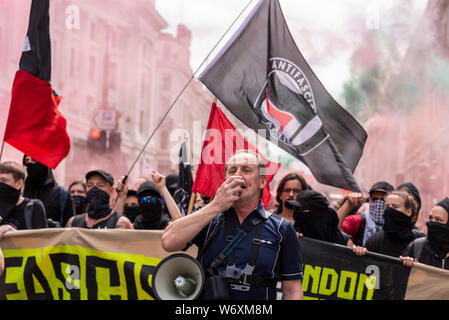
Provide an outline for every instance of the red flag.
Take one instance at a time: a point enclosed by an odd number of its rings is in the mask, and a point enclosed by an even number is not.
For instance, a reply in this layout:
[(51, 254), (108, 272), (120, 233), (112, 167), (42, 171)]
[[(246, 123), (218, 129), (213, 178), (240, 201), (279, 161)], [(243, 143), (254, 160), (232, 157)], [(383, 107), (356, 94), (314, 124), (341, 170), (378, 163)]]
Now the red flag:
[(32, 0), (29, 23), (27, 35), (18, 70), (16, 73), (12, 89), (12, 95), (9, 113), (4, 137), (4, 141), (39, 162), (53, 169), (65, 158), (70, 149), (70, 140), (66, 128), (66, 121), (58, 109), (61, 98), (55, 94), (50, 83), (51, 69), (51, 46), (49, 28), (49, 0)]
[(266, 208), (271, 198), (269, 185), (280, 168), (280, 163), (271, 162), (267, 159), (237, 131), (234, 126), (214, 102), (211, 111), (208, 123), (207, 130), (201, 153), (201, 157), (192, 191), (203, 194), (211, 198), (216, 191), (225, 180), (224, 170), (226, 161), (238, 150), (251, 150), (256, 152), (265, 160), (266, 168), (271, 168), (267, 170), (266, 183), (262, 201)]
[(37, 161), (53, 169), (65, 158), (70, 149), (70, 140), (66, 130), (66, 121), (57, 108), (60, 101), (60, 97), (54, 95), (51, 85), (47, 82), (38, 78), (23, 70), (19, 69), (16, 74), (13, 85), (11, 102), (4, 140), (11, 145)]

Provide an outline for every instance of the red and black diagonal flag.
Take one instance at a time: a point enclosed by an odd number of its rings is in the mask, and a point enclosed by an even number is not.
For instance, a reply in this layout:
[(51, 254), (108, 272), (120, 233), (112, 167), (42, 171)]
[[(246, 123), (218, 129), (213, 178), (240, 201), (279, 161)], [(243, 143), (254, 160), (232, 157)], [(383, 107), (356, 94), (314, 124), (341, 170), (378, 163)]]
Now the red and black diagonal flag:
[(8, 119), (4, 137), (4, 141), (41, 163), (53, 169), (63, 160), (70, 150), (70, 140), (66, 128), (66, 120), (58, 110), (58, 106), (61, 99), (53, 90), (50, 82), (51, 74), (51, 48), (49, 28), (49, 0), (32, 0), (28, 30), (18, 70), (16, 73), (12, 89), (12, 95)]
[(199, 78), (226, 107), (241, 121), (297, 158), (306, 164), (319, 182), (348, 190), (361, 192), (353, 176), (353, 173), (361, 157), (367, 137), (366, 133), (357, 121), (333, 99), (313, 72), (298, 49), (290, 33), (277, 0), (261, 0), (256, 6), (236, 33), (204, 71)]

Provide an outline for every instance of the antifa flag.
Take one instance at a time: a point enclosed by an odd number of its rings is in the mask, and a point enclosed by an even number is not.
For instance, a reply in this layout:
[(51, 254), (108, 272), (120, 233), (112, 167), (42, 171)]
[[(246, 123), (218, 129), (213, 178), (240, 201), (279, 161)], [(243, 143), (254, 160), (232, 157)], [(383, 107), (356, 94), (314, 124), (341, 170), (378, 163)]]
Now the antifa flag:
[(179, 177), (178, 187), (174, 193), (173, 197), (179, 208), (182, 215), (185, 216), (188, 212), (192, 190), (193, 182), (192, 170), (193, 166), (187, 162), (186, 145), (186, 141), (184, 141), (181, 146), (179, 156), (180, 156), (178, 177)]
[(367, 135), (358, 122), (333, 99), (313, 72), (298, 49), (290, 33), (277, 0), (261, 0), (253, 10), (239, 29), (216, 57), (201, 74), (199, 78), (220, 101), (239, 119), (249, 127), (285, 150), (307, 165), (317, 180), (321, 183), (353, 191), (361, 192), (353, 176), (354, 171), (362, 154)]
[(238, 150), (251, 150), (256, 152), (265, 160), (266, 170), (266, 182), (262, 201), (266, 208), (271, 198), (269, 185), (280, 168), (280, 164), (268, 160), (237, 131), (235, 127), (218, 107), (215, 102), (213, 102), (207, 128), (206, 134), (201, 153), (201, 161), (198, 167), (195, 180), (192, 191), (203, 194), (211, 198), (216, 191), (225, 180), (224, 170), (226, 161)]
[(16, 73), (12, 89), (11, 103), (4, 137), (4, 141), (39, 162), (53, 169), (65, 158), (70, 149), (70, 139), (66, 130), (66, 120), (58, 109), (61, 98), (54, 92), (50, 83), (51, 73), (51, 48), (49, 28), (49, 0), (32, 0), (28, 30), (18, 70)]

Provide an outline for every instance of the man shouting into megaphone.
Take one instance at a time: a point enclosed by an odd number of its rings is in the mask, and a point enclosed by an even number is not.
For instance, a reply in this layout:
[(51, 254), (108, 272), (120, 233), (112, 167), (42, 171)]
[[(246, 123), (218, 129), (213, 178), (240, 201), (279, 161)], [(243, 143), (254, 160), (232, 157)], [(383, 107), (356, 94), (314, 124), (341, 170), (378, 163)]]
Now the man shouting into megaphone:
[[(182, 250), (195, 243), (199, 249), (198, 260), (206, 271), (207, 279), (202, 298), (207, 299), (256, 300), (276, 300), (276, 283), (281, 282), (283, 299), (302, 299), (303, 295), (301, 282), (303, 275), (300, 250), (295, 230), (290, 222), (266, 211), (260, 199), (266, 182), (265, 173), (265, 161), (256, 153), (244, 150), (236, 152), (225, 164), (225, 181), (217, 191), (214, 198), (209, 204), (193, 214), (183, 217), (172, 222), (165, 230), (162, 237), (162, 245), (165, 250), (171, 252)], [(223, 291), (217, 296), (217, 292)]]

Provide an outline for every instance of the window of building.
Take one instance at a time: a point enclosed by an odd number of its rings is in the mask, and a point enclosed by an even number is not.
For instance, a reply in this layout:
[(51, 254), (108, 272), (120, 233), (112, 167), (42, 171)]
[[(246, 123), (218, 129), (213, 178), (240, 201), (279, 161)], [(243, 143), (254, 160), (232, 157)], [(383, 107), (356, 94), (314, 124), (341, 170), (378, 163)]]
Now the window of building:
[(96, 60), (95, 56), (92, 56), (92, 54), (89, 58), (89, 81), (94, 82), (96, 78)]
[(162, 91), (171, 91), (172, 84), (172, 80), (170, 75), (164, 75), (162, 78), (161, 84), (162, 86)]

